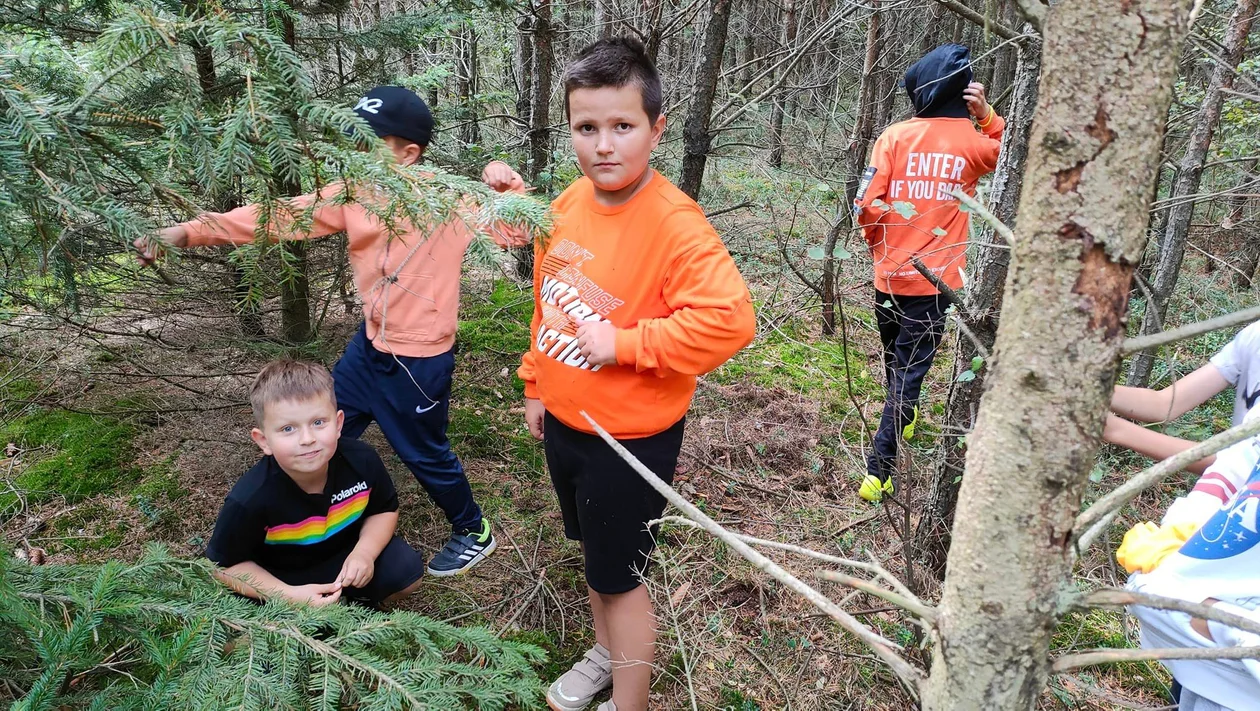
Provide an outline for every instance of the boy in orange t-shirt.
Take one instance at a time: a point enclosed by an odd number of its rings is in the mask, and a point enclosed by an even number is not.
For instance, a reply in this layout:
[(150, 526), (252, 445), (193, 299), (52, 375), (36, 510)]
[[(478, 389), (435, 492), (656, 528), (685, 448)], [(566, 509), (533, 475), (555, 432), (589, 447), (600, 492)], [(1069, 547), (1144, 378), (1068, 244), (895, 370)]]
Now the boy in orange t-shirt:
[(943, 334), (947, 299), (913, 265), (916, 259), (942, 282), (956, 290), (961, 288), (969, 230), (968, 216), (951, 193), (956, 189), (973, 196), (978, 180), (995, 169), (1005, 122), (986, 101), (983, 86), (974, 82), (968, 48), (949, 43), (931, 51), (906, 71), (903, 84), (915, 108), (915, 117), (888, 127), (875, 142), (870, 165), (862, 176), (854, 207), (874, 260), (876, 318), (883, 348), (888, 394), (859, 495), (872, 502), (893, 491), (899, 435), (915, 420), (921, 388)]
[(640, 580), (655, 541), (646, 524), (663, 513), (665, 500), (596, 435), (580, 412), (585, 411), (666, 483), (671, 483), (682, 442), (684, 421), (699, 375), (716, 368), (753, 339), (756, 327), (750, 295), (729, 253), (697, 204), (649, 166), (649, 157), (664, 132), (660, 80), (640, 41), (611, 37), (584, 48), (565, 72), (566, 107), (576, 159), (585, 175), (554, 200), (555, 230), (536, 255), (533, 341), (518, 372), (525, 383), (525, 416), (532, 435), (543, 440), (548, 468), (559, 499), (566, 536), (582, 544), (597, 645), (547, 690), (548, 705), (559, 711), (583, 710), (611, 683), (614, 696), (599, 711), (641, 711), (647, 707), (655, 640), (655, 620), (648, 592)]

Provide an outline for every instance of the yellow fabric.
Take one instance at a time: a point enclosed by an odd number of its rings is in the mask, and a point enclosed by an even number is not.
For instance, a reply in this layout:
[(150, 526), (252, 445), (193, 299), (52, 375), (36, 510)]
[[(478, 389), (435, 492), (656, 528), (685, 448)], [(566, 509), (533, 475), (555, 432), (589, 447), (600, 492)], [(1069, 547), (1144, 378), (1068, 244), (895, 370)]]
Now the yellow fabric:
[(1126, 533), (1116, 554), (1117, 562), (1130, 573), (1138, 572), (1147, 573), (1153, 572), (1168, 555), (1178, 550), (1199, 527), (1197, 523), (1188, 522), (1162, 527), (1148, 521), (1136, 525)]

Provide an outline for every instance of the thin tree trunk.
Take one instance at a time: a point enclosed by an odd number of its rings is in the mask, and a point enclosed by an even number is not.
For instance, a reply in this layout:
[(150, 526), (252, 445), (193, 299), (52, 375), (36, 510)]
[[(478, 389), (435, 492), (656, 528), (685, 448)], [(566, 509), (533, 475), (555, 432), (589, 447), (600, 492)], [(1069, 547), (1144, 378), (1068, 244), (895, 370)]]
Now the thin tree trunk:
[(474, 145), (480, 143), (480, 135), (476, 97), (478, 90), (478, 40), (475, 25), (469, 21), (461, 31), (461, 63), (458, 87), (463, 111), (462, 140), (467, 145)]
[(608, 38), (614, 34), (615, 13), (614, 0), (593, 0), (594, 8), (593, 16), (596, 33), (598, 39)]
[(684, 154), (679, 184), (679, 188), (693, 199), (698, 199), (712, 137), (709, 131), (712, 107), (720, 74), (726, 40), (732, 0), (710, 0), (711, 14), (705, 32), (704, 46), (697, 68), (691, 106), (683, 130)]
[(1073, 527), (1096, 451), (1124, 340), (1129, 286), (1145, 242), (1144, 229), (1157, 174), (1164, 115), (1170, 103), (1177, 59), (1188, 28), (1192, 0), (1065, 0), (1053, 6), (1045, 23), (1044, 68), (1019, 209), (1019, 223), (996, 343), (996, 359), (969, 447), (936, 626), (939, 643), (933, 646), (930, 677), (921, 690), (924, 711), (967, 709), (1033, 710), (1050, 674), (1050, 639), (1058, 624), (1075, 561)]
[[(969, 382), (957, 380), (963, 372), (972, 370), (973, 359), (980, 354), (974, 343), (960, 334), (954, 374), (947, 405), (941, 457), (928, 490), (923, 513), (916, 529), (916, 549), (922, 561), (938, 578), (943, 578), (959, 484), (963, 474), (967, 450), (966, 437), (972, 430), (991, 363), (984, 364)], [(1033, 114), (1037, 103), (1041, 56), (1039, 45), (1026, 41), (1019, 48), (1011, 112), (1008, 116), (999, 161), (992, 180), (989, 209), (998, 219), (1015, 229)], [(970, 267), (971, 278), (966, 295), (966, 326), (991, 354), (994, 347), (1010, 257), (1009, 244), (988, 225), (978, 225), (978, 247)]]
[[(772, 148), (769, 158), (769, 164), (774, 167), (781, 167), (785, 147), (784, 130), (784, 121), (787, 110), (787, 104), (790, 100), (790, 89), (786, 84), (790, 81), (790, 77), (784, 77), (784, 86), (774, 93), (771, 122), (770, 141)], [(784, 6), (784, 16), (782, 48), (787, 49), (794, 45), (797, 32), (797, 0), (787, 0)]]
[[(287, 241), (282, 243), (279, 248), (287, 252), (288, 278), (281, 281), (281, 335), (285, 342), (292, 344), (302, 344), (312, 341), (314, 334), (310, 311), (309, 285), (305, 242)], [(280, 194), (293, 197), (302, 194), (301, 185), (296, 180), (276, 180), (277, 190)], [(283, 20), (284, 40), (290, 47), (296, 47), (296, 33), (292, 15), (286, 13)]]
[(533, 25), (534, 45), (533, 73), (534, 77), (531, 107), (531, 125), (529, 137), (530, 155), (528, 174), (531, 180), (538, 185), (539, 177), (549, 164), (550, 152), (549, 128), (553, 59), (553, 34), (551, 24), (551, 0), (536, 0)]
[(645, 48), (648, 56), (653, 64), (657, 64), (662, 38), (662, 13), (664, 0), (645, 0), (645, 5), (647, 12), (647, 27), (645, 32), (647, 39)]
[(533, 23), (531, 14), (527, 11), (522, 13), (517, 26), (516, 62), (519, 69), (517, 82), (518, 90), (516, 105), (516, 113), (526, 127), (532, 126), (531, 116), (534, 49), (532, 38)]
[[(1216, 65), (1195, 118), (1188, 143), (1179, 165), (1178, 174), (1169, 197), (1171, 204), (1151, 287), (1151, 302), (1146, 304), (1141, 333), (1150, 334), (1160, 330), (1167, 314), (1167, 308), (1178, 278), (1185, 250), (1185, 244), (1196, 202), (1193, 197), (1199, 190), (1204, 164), (1219, 120), (1224, 99), (1223, 90), (1232, 89), (1235, 69), (1242, 59), (1259, 0), (1239, 0), (1229, 21), (1221, 63)], [(1148, 382), (1155, 355), (1154, 351), (1145, 351), (1133, 357), (1128, 383), (1134, 386), (1145, 386)]]
[[(1244, 195), (1231, 196), (1228, 220), (1232, 223), (1231, 229), (1233, 237), (1230, 243), (1237, 244), (1240, 257), (1232, 280), (1237, 288), (1251, 289), (1255, 275), (1260, 263), (1260, 228), (1253, 219), (1249, 224), (1246, 220), (1246, 208), (1250, 198)], [(1260, 162), (1252, 161), (1246, 172), (1254, 172)]]

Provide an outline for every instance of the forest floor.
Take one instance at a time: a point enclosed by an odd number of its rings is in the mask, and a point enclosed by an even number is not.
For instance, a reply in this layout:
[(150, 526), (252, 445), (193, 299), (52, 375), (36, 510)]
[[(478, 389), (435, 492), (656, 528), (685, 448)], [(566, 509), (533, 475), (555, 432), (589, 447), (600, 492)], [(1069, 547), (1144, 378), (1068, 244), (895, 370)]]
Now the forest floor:
[[(0, 528), (6, 555), (35, 546), (46, 550), (50, 562), (134, 559), (148, 543), (160, 542), (181, 556), (201, 555), (223, 496), (259, 455), (247, 436), (253, 421), (243, 395), (251, 377), (278, 349), (241, 341), (227, 306), (172, 300), (160, 318), (126, 312), (93, 320), (91, 330), (24, 314), (0, 323), (0, 468)], [(867, 430), (874, 428), (883, 399), (879, 346), (866, 288), (857, 283), (845, 290), (847, 354), (840, 338), (821, 338), (814, 318), (784, 306), (758, 285), (759, 338), (728, 364), (702, 379), (690, 416), (674, 488), (732, 530), (853, 558), (872, 556), (905, 580), (900, 508), (869, 506), (855, 495)], [(529, 289), (505, 276), (466, 277), (449, 434), (502, 545), (493, 557), (465, 577), (427, 581), (404, 606), (442, 620), (479, 625), (543, 647), (550, 657), (540, 676), (551, 680), (592, 643), (579, 548), (565, 539), (540, 447), (526, 432), (515, 369), (526, 346), (532, 304)], [(820, 613), (701, 531), (666, 524), (650, 584), (660, 618), (661, 638), (652, 709), (909, 709), (913, 704), (888, 670)], [(1044, 709), (1158, 709), (1169, 676), (1156, 664), (1130, 664), (1057, 676), (1042, 700)], [(372, 426), (364, 438), (380, 450), (400, 491), (400, 534), (429, 555), (447, 536), (447, 523)], [(915, 470), (899, 493), (913, 511), (930, 475), (940, 410), (950, 381), (951, 332), (925, 391), (925, 419), (912, 445)], [(905, 617), (879, 600), (815, 580), (815, 564), (771, 550), (769, 556), (843, 602), (845, 608), (892, 639), (911, 645), (919, 639)], [(1059, 651), (1135, 644), (1135, 631), (1120, 613), (1095, 612), (1065, 620), (1055, 642)], [(310, 355), (331, 365), (358, 322), (334, 303)], [(1106, 450), (1092, 479), (1091, 498), (1143, 467), (1136, 459)], [(1184, 478), (1144, 497), (1112, 528), (1112, 544), (1139, 518), (1155, 518)], [(1107, 547), (1097, 546), (1079, 566), (1082, 586), (1123, 582)], [(1188, 437), (1220, 429), (1229, 416), (1228, 403), (1216, 402), (1175, 426)], [(1200, 342), (1188, 347), (1172, 368), (1181, 373), (1204, 361), (1221, 344)], [(938, 595), (928, 571), (912, 571), (922, 598)]]

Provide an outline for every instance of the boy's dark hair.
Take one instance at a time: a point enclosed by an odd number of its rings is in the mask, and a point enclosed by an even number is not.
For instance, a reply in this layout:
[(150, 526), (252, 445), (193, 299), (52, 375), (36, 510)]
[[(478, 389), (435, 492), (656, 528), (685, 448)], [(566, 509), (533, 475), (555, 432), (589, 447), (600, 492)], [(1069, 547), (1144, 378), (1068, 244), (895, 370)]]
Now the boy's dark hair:
[(565, 113), (569, 115), (569, 94), (576, 89), (593, 89), (607, 87), (619, 88), (633, 83), (639, 87), (642, 97), (643, 108), (650, 122), (655, 122), (662, 112), (662, 91), (659, 75), (642, 42), (630, 36), (603, 38), (583, 48), (565, 70), (563, 81), (565, 93)]
[(256, 423), (261, 427), (267, 404), (276, 402), (309, 400), (320, 397), (329, 397), (335, 409), (336, 399), (332, 377), (324, 367), (315, 363), (286, 359), (269, 362), (258, 374), (250, 387), (249, 396)]

